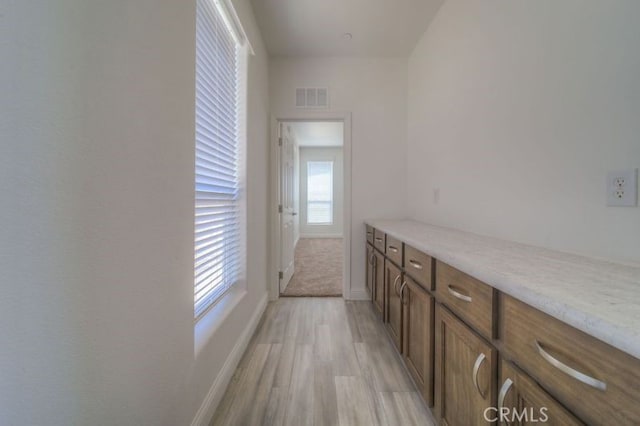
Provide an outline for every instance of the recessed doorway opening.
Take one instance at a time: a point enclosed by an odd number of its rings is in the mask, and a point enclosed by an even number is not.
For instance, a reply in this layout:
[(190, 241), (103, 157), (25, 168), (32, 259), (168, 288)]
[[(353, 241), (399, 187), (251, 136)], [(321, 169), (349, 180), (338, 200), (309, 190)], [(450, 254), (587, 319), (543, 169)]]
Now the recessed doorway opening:
[(341, 296), (345, 294), (346, 239), (345, 212), (345, 125), (344, 120), (302, 120), (278, 120), (278, 232), (278, 295), (283, 296), (304, 296), (308, 297)]

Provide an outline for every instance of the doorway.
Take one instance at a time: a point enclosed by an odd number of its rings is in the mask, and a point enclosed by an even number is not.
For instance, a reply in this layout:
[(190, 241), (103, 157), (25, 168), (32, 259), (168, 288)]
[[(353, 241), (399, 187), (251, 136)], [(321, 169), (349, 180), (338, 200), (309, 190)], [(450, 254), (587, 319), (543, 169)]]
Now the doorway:
[(278, 204), (274, 230), (274, 248), (277, 252), (276, 266), (278, 275), (275, 298), (282, 296), (302, 296), (309, 297), (338, 296), (349, 297), (349, 255), (350, 205), (349, 201), (350, 185), (350, 141), (346, 136), (348, 123), (342, 117), (334, 119), (276, 119), (277, 148), (275, 152), (277, 170), (276, 188)]

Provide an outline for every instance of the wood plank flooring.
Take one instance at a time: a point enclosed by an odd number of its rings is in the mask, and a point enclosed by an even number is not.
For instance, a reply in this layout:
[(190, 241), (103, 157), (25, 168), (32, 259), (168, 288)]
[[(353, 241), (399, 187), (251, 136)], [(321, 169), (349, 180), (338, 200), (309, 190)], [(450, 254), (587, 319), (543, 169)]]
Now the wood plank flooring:
[(435, 425), (434, 421), (423, 403), (382, 325), (373, 310), (370, 302), (352, 302), (337, 298), (282, 298), (268, 306), (262, 321), (250, 343), (212, 420), (211, 425), (259, 425), (314, 426), (333, 425), (348, 426), (391, 425)]

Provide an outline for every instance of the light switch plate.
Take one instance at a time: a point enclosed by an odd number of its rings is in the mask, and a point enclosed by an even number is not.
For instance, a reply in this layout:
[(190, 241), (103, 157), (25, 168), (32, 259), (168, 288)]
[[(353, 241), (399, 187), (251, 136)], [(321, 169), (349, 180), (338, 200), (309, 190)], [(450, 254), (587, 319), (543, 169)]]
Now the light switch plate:
[(609, 172), (607, 176), (607, 206), (620, 206), (633, 207), (637, 206), (637, 193), (638, 173), (637, 169), (632, 169), (614, 172)]

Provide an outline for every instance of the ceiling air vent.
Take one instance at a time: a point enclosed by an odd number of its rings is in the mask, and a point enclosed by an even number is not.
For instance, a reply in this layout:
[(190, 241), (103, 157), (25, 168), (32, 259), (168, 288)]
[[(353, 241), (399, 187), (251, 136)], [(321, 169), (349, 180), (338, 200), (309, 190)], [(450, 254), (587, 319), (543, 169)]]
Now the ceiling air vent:
[(328, 88), (314, 87), (296, 88), (296, 107), (301, 108), (328, 108)]

